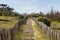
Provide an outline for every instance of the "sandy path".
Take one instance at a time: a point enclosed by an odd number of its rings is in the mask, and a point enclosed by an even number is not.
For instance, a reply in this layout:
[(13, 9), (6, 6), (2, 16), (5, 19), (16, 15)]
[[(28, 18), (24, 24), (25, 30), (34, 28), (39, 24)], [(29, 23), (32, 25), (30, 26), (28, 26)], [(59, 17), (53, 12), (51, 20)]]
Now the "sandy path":
[(32, 21), (30, 19), (26, 22), (28, 23), (24, 26), (22, 35), (26, 35), (20, 38), (23, 40), (34, 40), (33, 36), (34, 38), (34, 32), (32, 26)]
[(43, 33), (42, 32), (38, 26), (35, 22), (35, 21), (31, 19), (32, 25), (33, 31), (34, 29), (34, 39), (37, 40), (49, 40), (49, 38)]
[[(19, 36), (15, 39), (21, 40), (49, 40), (41, 31), (37, 24), (36, 24), (34, 20), (30, 19), (28, 19), (26, 24), (22, 27), (21, 26), (20, 30), (19, 35), (16, 36)], [(21, 33), (21, 29), (23, 30)], [(18, 38), (19, 38), (20, 39), (18, 39)]]

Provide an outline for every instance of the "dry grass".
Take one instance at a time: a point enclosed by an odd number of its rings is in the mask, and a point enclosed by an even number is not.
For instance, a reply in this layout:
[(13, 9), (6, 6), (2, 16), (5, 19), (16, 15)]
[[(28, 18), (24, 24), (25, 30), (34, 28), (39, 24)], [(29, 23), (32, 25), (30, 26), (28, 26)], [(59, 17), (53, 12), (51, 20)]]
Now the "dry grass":
[(0, 21), (0, 28), (8, 28), (6, 29), (11, 28), (19, 21), (15, 18), (17, 17), (10, 17), (4, 16), (0, 16), (0, 19), (6, 20), (10, 20), (10, 22), (4, 21)]
[(34, 39), (37, 40), (50, 40), (44, 33), (39, 27), (37, 23), (33, 20), (31, 20), (32, 22), (32, 27), (34, 31)]
[(35, 33), (34, 32), (35, 36), (35, 40), (50, 40), (44, 33), (38, 26), (36, 23), (34, 27)]
[(23, 30), (25, 25), (22, 25), (20, 28), (19, 32), (16, 32), (14, 39), (15, 40), (21, 40), (21, 38), (25, 37), (26, 34), (23, 34)]
[[(22, 26), (22, 27), (20, 27), (20, 31), (17, 34), (15, 34), (14, 40), (22, 40), (22, 39), (25, 39), (28, 36), (29, 37), (28, 33), (24, 32), (24, 28), (26, 30), (27, 29), (29, 30), (29, 28), (32, 28), (31, 30), (33, 31), (33, 36), (32, 37), (34, 40), (51, 40), (40, 29), (38, 26), (34, 21), (30, 19), (30, 20), (29, 19), (27, 25), (26, 24)], [(32, 26), (30, 25), (30, 22), (31, 22)], [(28, 28), (28, 27), (30, 27)], [(23, 38), (21, 39), (21, 38)], [(27, 26), (28, 25), (28, 26)], [(30, 26), (29, 25), (30, 25)]]
[(60, 28), (60, 23), (55, 21), (53, 22), (51, 22), (51, 26), (49, 27), (54, 28)]
[(55, 21), (53, 22), (52, 22), (50, 27), (52, 28), (56, 28), (55, 31), (60, 32), (60, 30), (57, 29), (58, 27), (60, 29), (60, 23), (56, 21)]

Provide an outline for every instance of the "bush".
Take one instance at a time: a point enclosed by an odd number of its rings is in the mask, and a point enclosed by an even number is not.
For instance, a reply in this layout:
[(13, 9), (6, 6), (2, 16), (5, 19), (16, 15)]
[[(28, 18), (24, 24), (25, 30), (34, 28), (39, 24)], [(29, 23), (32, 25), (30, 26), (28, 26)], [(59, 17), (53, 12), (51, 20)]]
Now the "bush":
[(0, 16), (2, 16), (2, 12), (0, 10)]
[(1, 12), (0, 15), (1, 16), (2, 16)]
[(48, 26), (52, 25), (51, 24), (51, 21), (45, 18), (39, 18), (38, 21), (42, 22)]

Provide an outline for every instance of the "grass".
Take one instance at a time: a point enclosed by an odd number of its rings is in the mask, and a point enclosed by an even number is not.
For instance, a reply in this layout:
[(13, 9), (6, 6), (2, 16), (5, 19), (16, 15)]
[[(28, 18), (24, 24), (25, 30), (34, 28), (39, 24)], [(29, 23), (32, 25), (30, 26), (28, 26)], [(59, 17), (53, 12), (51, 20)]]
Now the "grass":
[(18, 22), (17, 17), (10, 17), (4, 16), (0, 16), (0, 19), (7, 20), (11, 20), (9, 22), (5, 21), (0, 21), (0, 28), (7, 28), (7, 29), (11, 28)]
[[(23, 25), (20, 28), (19, 32), (16, 33), (14, 38), (14, 40), (25, 40), (26, 38), (28, 39), (27, 37), (29, 37), (30, 35), (29, 35), (29, 32), (24, 32), (24, 29), (25, 29), (25, 31), (26, 31), (27, 28), (29, 31), (28, 26), (26, 24)], [(25, 28), (26, 27), (26, 28)]]
[[(54, 28), (60, 28), (60, 22), (52, 20), (53, 19), (46, 18), (49, 20), (51, 20), (51, 26), (49, 27)], [(43, 18), (45, 17), (40, 17), (42, 16), (38, 17), (38, 19)]]
[[(54, 28), (60, 28), (60, 22), (52, 20), (48, 18), (46, 19), (51, 20), (51, 26), (49, 27)], [(38, 19), (41, 18), (43, 17), (38, 17)]]
[(36, 23), (33, 28), (34, 28), (35, 32), (35, 40), (50, 40), (44, 33), (38, 26)]
[[(51, 21), (51, 26), (49, 27), (54, 28), (60, 28), (60, 22), (54, 21), (52, 23)], [(60, 30), (55, 29), (57, 30), (54, 31), (60, 32)]]
[(51, 26), (49, 27), (54, 28), (60, 28), (60, 23), (56, 21), (52, 21), (54, 22), (51, 22)]
[[(32, 25), (33, 35), (33, 39), (36, 40), (50, 40), (44, 33), (33, 20)], [(28, 37), (28, 33), (24, 32), (26, 33), (23, 32), (25, 28), (26, 23), (24, 26), (23, 24), (20, 28), (19, 32), (16, 33), (14, 39), (15, 40), (24, 40), (27, 35)], [(27, 27), (28, 27), (28, 26), (27, 25)]]
[(14, 39), (15, 40), (21, 40), (21, 38), (25, 37), (25, 33), (23, 36), (23, 30), (25, 25), (22, 25), (20, 28), (19, 32), (16, 33)]

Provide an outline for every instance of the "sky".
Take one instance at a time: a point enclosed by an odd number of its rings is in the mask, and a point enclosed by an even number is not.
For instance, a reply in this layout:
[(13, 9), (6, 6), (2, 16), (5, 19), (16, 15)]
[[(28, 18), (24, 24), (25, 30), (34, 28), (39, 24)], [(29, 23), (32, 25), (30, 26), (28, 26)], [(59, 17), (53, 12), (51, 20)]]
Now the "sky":
[(51, 10), (51, 6), (52, 8), (53, 6), (54, 10), (59, 10), (60, 12), (60, 0), (0, 0), (0, 4), (7, 4), (11, 7), (15, 9), (15, 11), (17, 11), (19, 13), (35, 13), (33, 12), (38, 13), (41, 11), (46, 13), (47, 12)]

